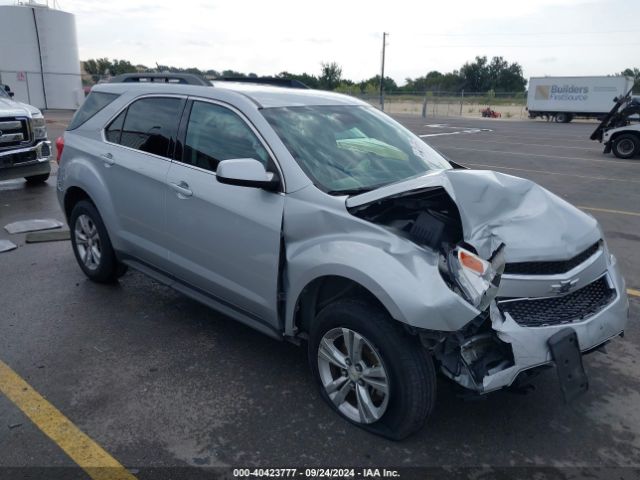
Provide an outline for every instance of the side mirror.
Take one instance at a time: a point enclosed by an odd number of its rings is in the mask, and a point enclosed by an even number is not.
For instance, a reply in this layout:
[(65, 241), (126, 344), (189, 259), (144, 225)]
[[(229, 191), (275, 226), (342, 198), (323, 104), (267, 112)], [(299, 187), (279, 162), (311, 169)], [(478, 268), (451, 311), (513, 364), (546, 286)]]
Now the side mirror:
[(280, 182), (277, 176), (273, 173), (267, 172), (263, 164), (257, 160), (248, 158), (241, 159), (232, 159), (220, 161), (216, 170), (216, 178), (221, 183), (232, 185), (259, 188), (271, 191), (275, 191), (279, 189)]

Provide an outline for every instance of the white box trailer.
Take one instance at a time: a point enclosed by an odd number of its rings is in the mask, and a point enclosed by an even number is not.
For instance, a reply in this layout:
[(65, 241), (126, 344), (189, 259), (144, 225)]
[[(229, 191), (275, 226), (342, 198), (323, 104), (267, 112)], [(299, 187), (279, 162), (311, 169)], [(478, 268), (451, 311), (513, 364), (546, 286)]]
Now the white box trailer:
[(583, 77), (530, 77), (527, 101), (527, 107), (530, 118), (542, 117), (555, 118), (555, 122), (564, 123), (570, 122), (574, 117), (595, 118), (603, 117), (611, 110), (615, 103), (614, 98), (626, 95), (633, 88), (634, 81), (632, 77), (622, 76), (587, 76)]

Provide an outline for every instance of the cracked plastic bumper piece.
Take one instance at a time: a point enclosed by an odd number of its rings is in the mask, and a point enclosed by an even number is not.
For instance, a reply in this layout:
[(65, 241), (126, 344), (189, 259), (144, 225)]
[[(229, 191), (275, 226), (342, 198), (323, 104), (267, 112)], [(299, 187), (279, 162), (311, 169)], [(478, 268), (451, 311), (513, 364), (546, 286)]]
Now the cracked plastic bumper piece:
[(549, 339), (560, 331), (569, 328), (573, 329), (577, 336), (580, 351), (585, 352), (593, 349), (624, 332), (628, 320), (629, 305), (624, 282), (614, 260), (606, 272), (606, 278), (615, 292), (613, 299), (603, 308), (596, 313), (582, 320), (537, 326), (525, 326), (515, 321), (508, 312), (502, 312), (495, 302), (491, 304), (490, 315), (492, 327), (500, 340), (510, 345), (513, 353), (513, 365), (500, 371), (488, 374), (482, 380), (482, 385), (474, 384), (466, 377), (453, 378), (464, 386), (485, 393), (509, 386), (521, 372), (540, 366), (553, 363), (553, 356), (548, 344)]

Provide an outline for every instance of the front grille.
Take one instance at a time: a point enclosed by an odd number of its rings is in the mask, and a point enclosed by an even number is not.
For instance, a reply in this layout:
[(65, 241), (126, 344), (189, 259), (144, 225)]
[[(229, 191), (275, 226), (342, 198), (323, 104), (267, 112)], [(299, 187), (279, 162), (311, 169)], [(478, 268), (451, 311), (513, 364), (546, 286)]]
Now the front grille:
[(532, 299), (526, 299), (507, 301), (503, 299), (498, 299), (498, 307), (503, 314), (508, 313), (519, 325), (531, 327), (569, 323), (583, 320), (597, 313), (609, 304), (615, 297), (615, 290), (610, 287), (604, 275), (597, 280), (576, 291), (566, 295), (552, 298)]
[(28, 119), (19, 117), (0, 117), (0, 149), (3, 149), (26, 145), (30, 142), (29, 127)]
[(600, 242), (597, 242), (582, 252), (570, 259), (562, 261), (519, 262), (517, 263), (509, 263), (505, 265), (505, 274), (530, 275), (550, 275), (566, 273), (587, 260), (597, 252), (600, 246)]

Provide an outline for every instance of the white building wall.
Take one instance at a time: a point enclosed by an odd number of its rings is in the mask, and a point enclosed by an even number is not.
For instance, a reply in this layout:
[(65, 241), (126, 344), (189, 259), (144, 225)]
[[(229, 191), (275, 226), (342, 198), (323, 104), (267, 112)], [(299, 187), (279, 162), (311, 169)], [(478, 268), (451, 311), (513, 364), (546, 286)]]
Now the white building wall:
[(0, 6), (0, 82), (9, 85), (15, 93), (15, 99), (41, 108), (58, 109), (76, 109), (81, 103), (84, 97), (82, 88), (75, 22), (74, 16), (69, 13), (44, 7), (20, 6)]

